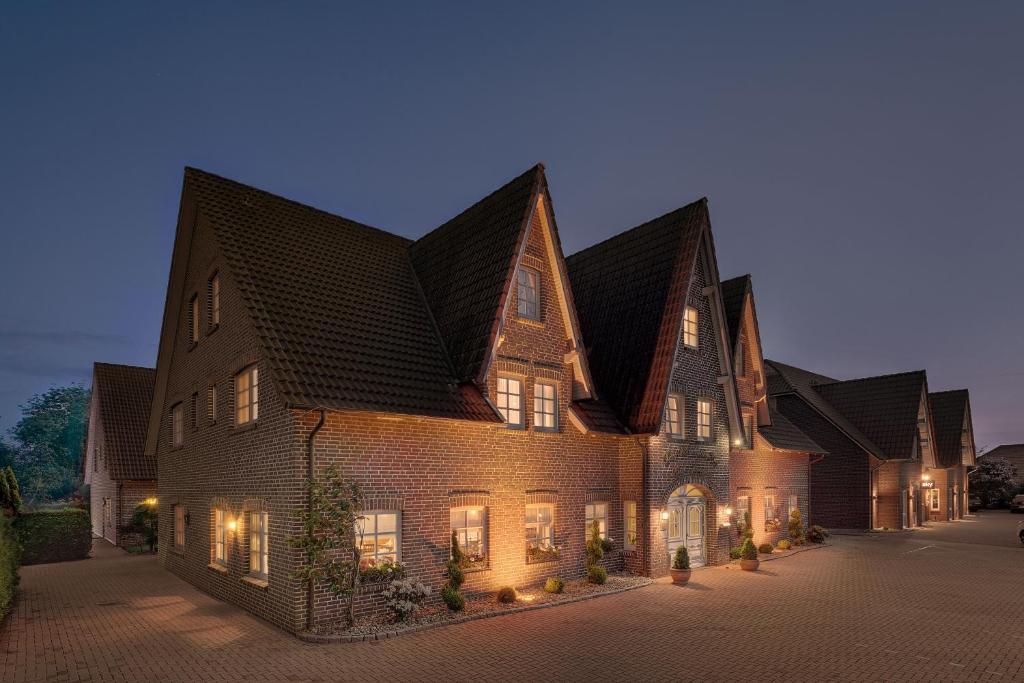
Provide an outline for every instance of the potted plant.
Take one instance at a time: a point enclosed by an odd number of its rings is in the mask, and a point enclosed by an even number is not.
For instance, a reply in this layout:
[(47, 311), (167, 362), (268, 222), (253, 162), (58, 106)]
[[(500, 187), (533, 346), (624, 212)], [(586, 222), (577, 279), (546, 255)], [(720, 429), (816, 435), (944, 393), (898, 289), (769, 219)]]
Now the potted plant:
[(681, 545), (676, 550), (670, 570), (673, 584), (678, 585), (684, 585), (689, 581), (691, 574), (690, 563), (686, 547)]
[(740, 565), (742, 570), (751, 571), (755, 571), (759, 568), (758, 552), (757, 548), (754, 544), (752, 538), (747, 537), (741, 548), (741, 554)]

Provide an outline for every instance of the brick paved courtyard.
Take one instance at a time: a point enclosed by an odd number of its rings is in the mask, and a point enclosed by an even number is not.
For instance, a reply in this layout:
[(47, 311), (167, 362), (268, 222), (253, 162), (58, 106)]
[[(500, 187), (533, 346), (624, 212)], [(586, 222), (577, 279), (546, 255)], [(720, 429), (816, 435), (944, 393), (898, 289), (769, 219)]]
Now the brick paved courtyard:
[(128, 556), (108, 546), (97, 548), (96, 557), (86, 561), (24, 568), (19, 601), (0, 635), (0, 681), (266, 680), (309, 681), (360, 680), (688, 680), (1024, 680), (1024, 550), (1012, 536), (1020, 516), (990, 512), (964, 522), (941, 524), (916, 532), (837, 538), (832, 546), (765, 563), (756, 575), (725, 567), (696, 571), (687, 589), (662, 584), (596, 600), (442, 628), (375, 644), (307, 645), (236, 608), (206, 596), (159, 568), (152, 557)]

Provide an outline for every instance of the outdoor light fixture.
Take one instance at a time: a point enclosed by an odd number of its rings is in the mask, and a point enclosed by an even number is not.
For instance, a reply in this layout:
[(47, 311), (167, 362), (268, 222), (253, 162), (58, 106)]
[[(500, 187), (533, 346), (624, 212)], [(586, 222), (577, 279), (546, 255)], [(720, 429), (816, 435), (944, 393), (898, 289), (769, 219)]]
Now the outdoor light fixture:
[(146, 505), (151, 506), (157, 505), (158, 501), (158, 499), (154, 497), (151, 497), (146, 499), (145, 498), (144, 502)]
[(733, 509), (729, 506), (728, 505), (725, 509), (725, 514), (730, 517), (733, 513)]
[(663, 510), (661, 513), (661, 517), (662, 521), (667, 521), (669, 517), (669, 514), (667, 510)]
[(742, 439), (737, 438), (736, 440), (735, 438), (734, 445), (737, 446), (741, 446), (743, 442)]
[(236, 531), (237, 527), (237, 519), (233, 518), (229, 521), (228, 522), (227, 527), (229, 531), (234, 532)]
[(931, 479), (930, 475), (929, 474), (925, 474), (923, 475), (922, 476), (922, 480), (927, 481)]

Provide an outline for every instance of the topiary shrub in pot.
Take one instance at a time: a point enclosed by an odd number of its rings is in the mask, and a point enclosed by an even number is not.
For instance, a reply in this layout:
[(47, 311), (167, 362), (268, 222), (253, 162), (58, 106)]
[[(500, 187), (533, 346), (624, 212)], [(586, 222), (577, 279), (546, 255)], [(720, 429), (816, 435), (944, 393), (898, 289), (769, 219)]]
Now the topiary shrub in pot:
[(678, 585), (685, 585), (689, 580), (691, 575), (690, 562), (687, 549), (684, 545), (680, 545), (675, 552), (670, 570), (673, 584)]
[(758, 552), (762, 554), (771, 554), (774, 549), (773, 545), (770, 543), (762, 543), (757, 548)]
[(564, 587), (564, 581), (558, 577), (549, 577), (546, 581), (544, 587), (545, 592), (555, 594), (563, 593)]
[(497, 601), (504, 604), (508, 604), (515, 603), (518, 598), (516, 590), (511, 586), (505, 586), (500, 588), (497, 594)]
[(747, 537), (741, 547), (741, 554), (740, 563), (741, 569), (748, 571), (757, 571), (759, 564), (757, 549), (753, 542), (752, 538)]

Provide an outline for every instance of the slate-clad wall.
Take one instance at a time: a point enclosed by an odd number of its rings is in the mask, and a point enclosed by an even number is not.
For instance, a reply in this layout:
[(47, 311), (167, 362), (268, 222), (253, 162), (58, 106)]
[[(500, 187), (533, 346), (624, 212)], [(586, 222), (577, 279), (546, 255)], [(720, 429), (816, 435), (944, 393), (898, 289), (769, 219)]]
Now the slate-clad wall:
[[(727, 563), (730, 543), (730, 527), (719, 527), (726, 519), (719, 512), (731, 503), (729, 485), (729, 423), (723, 388), (717, 381), (721, 371), (709, 297), (702, 294), (707, 282), (705, 264), (699, 259), (687, 296), (687, 304), (698, 309), (699, 340), (697, 349), (685, 348), (680, 341), (670, 380), (670, 392), (684, 395), (684, 439), (677, 439), (662, 433), (649, 438), (648, 455), (649, 470), (648, 485), (650, 498), (647, 519), (650, 527), (647, 533), (651, 551), (648, 570), (653, 577), (668, 574), (669, 564), (666, 523), (660, 517), (673, 490), (691, 483), (704, 491), (707, 500), (706, 523), (708, 564)], [(712, 441), (699, 443), (696, 438), (696, 400), (705, 397), (713, 400)]]

